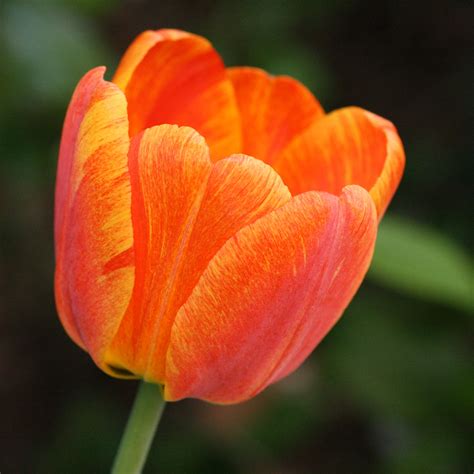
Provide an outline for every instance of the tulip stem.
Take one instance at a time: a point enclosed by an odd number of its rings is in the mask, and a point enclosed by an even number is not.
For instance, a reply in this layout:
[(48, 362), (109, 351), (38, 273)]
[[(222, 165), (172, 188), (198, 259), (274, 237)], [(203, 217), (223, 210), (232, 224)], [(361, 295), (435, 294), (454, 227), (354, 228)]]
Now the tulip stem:
[(164, 409), (165, 405), (159, 385), (141, 382), (116, 456), (112, 470), (112, 474), (140, 474), (147, 458), (148, 452)]

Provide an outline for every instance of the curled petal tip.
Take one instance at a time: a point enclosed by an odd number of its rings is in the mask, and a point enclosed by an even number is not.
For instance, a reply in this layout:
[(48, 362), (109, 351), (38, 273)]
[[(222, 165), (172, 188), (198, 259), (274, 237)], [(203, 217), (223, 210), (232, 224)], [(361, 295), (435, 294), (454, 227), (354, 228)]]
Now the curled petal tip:
[(316, 121), (290, 143), (280, 155), (274, 166), (294, 195), (311, 190), (325, 191), (338, 195), (343, 187), (350, 184), (357, 184), (369, 191), (376, 205), (379, 218), (381, 218), (401, 179), (405, 159), (401, 141), (393, 125), (388, 121), (357, 107), (348, 107), (333, 112)]

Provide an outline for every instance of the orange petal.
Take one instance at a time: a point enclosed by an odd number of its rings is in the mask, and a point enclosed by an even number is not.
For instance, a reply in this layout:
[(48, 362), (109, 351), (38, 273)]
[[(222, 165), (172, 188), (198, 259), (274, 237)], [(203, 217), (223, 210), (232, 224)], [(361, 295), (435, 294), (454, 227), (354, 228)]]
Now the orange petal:
[(240, 67), (227, 69), (229, 77), (232, 81), (236, 94), (242, 125), (243, 152), (266, 162), (272, 164), (282, 149), (297, 135), (307, 128), (314, 121), (324, 115), (323, 109), (308, 89), (296, 80), (286, 76), (272, 77), (261, 69), (248, 67)]
[(309, 192), (296, 197), (284, 206), (244, 228), (225, 244), (212, 260), (187, 301), (179, 311), (173, 327), (167, 356), (165, 398), (169, 400), (193, 397), (219, 403), (235, 403), (252, 397), (274, 381), (294, 370), (309, 354), (339, 318), (358, 288), (369, 265), (375, 241), (377, 221), (374, 203), (367, 192), (358, 186), (348, 186), (339, 198), (325, 193)]
[(403, 145), (395, 127), (391, 122), (375, 114), (368, 112), (364, 112), (374, 128), (383, 130), (386, 137), (386, 159), (382, 171), (370, 189), (370, 193), (375, 202), (380, 220), (383, 216), (401, 180), (405, 165), (405, 154)]
[(381, 219), (400, 181), (403, 171), (405, 158), (402, 144), (394, 126), (389, 121), (356, 107), (349, 107), (332, 112), (316, 122), (290, 143), (273, 165), (291, 191), (293, 195), (312, 190), (318, 190), (338, 194), (345, 185), (357, 184), (369, 191), (376, 204), (378, 214)]
[(203, 138), (190, 128), (162, 125), (147, 130), (133, 139), (129, 156), (132, 190), (132, 205), (136, 266), (136, 279), (132, 306), (123, 320), (120, 328), (108, 352), (107, 360), (110, 365), (126, 369), (151, 381), (163, 382), (165, 357), (172, 325), (178, 309), (183, 305), (209, 262), (222, 245), (241, 228), (286, 203), (292, 196), (271, 167), (255, 159), (241, 155), (222, 160), (214, 164), (210, 161), (208, 148)]
[(127, 105), (124, 95), (118, 87), (103, 80), (104, 68), (98, 68), (89, 72), (78, 84), (67, 113), (61, 143), (56, 188), (55, 229), (56, 261), (55, 288), (57, 305), (61, 320), (69, 335), (80, 345), (89, 351), (99, 365), (102, 352), (114, 334), (129, 302), (133, 285), (131, 205), (130, 184), (127, 170), (128, 134)]
[(124, 89), (127, 97), (130, 123), (130, 137), (135, 135), (146, 128), (161, 124), (174, 124), (192, 127), (205, 137), (215, 161), (241, 149), (240, 119), (238, 113), (233, 87), (227, 76), (221, 59), (208, 41), (202, 37), (174, 30), (161, 30), (155, 33), (148, 32), (138, 38), (132, 45), (120, 65), (115, 79)]
[(113, 78), (113, 82), (118, 85), (121, 89), (125, 91), (127, 85), (134, 71), (149, 50), (159, 41), (177, 39), (191, 36), (191, 34), (183, 31), (171, 29), (162, 29), (157, 31), (149, 30), (145, 31), (136, 38), (128, 48), (122, 58)]

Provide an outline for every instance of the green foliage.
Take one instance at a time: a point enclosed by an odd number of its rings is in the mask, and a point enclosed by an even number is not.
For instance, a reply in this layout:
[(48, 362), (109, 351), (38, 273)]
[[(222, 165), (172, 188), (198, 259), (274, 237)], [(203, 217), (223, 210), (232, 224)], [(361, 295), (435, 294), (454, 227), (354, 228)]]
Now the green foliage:
[(418, 223), (399, 217), (388, 216), (384, 218), (380, 226), (375, 253), (369, 275), (373, 279), (382, 284), (421, 298), (446, 304), (463, 309), (472, 310), (473, 304), (472, 289), (473, 269), (471, 259), (465, 252), (446, 236)]
[(314, 357), (322, 362), (323, 377), (332, 381), (334, 393), (343, 394), (371, 421), (373, 441), (384, 455), (384, 472), (402, 473), (425, 472), (429, 465), (429, 472), (440, 473), (461, 472), (462, 460), (467, 458), (469, 452), (468, 425), (463, 425), (462, 420), (472, 419), (474, 412), (471, 396), (474, 386), (472, 382), (468, 342), (462, 342), (462, 325), (447, 326), (447, 321), (463, 319), (455, 313), (442, 318), (433, 318), (432, 307), (393, 294), (365, 289), (362, 298), (356, 298), (342, 320), (316, 351)]

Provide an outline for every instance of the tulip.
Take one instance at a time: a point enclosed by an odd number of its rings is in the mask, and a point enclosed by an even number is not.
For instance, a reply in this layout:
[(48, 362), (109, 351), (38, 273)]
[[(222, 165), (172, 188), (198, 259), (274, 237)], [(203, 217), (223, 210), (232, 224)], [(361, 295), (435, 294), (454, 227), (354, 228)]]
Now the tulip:
[(259, 69), (247, 67), (226, 68), (207, 39), (177, 30), (161, 30), (142, 33), (126, 51), (111, 82), (104, 80), (104, 67), (91, 70), (78, 84), (67, 111), (60, 148), (55, 200), (56, 302), (61, 321), (69, 336), (109, 375), (125, 378), (137, 378), (163, 386), (164, 399), (172, 401), (190, 397), (226, 404), (244, 401), (296, 370), (338, 320), (363, 280), (373, 253), (377, 227), (401, 179), (405, 160), (402, 143), (391, 122), (354, 106), (327, 113), (305, 87), (290, 77), (274, 77)]

